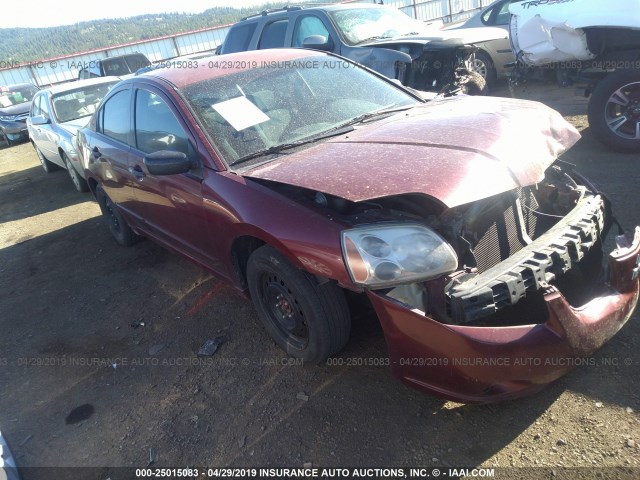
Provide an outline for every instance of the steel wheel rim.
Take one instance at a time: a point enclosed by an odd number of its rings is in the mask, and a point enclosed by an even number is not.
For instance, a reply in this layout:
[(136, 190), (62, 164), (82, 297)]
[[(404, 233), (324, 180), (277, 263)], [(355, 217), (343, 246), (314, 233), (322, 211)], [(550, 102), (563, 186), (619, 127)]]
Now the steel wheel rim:
[(117, 233), (120, 233), (121, 230), (120, 223), (114, 211), (114, 206), (110, 200), (106, 198), (104, 203), (105, 207), (110, 219), (110, 225), (112, 230)]
[(613, 133), (622, 138), (633, 140), (640, 140), (640, 82), (632, 82), (621, 87), (611, 94), (605, 106), (605, 121), (608, 127)]
[(259, 284), (261, 300), (272, 323), (278, 330), (283, 335), (287, 338), (288, 343), (298, 349), (303, 349), (308, 345), (309, 339), (309, 331), (305, 315), (300, 304), (292, 290), (287, 286), (283, 279), (273, 272), (266, 272), (261, 275)]

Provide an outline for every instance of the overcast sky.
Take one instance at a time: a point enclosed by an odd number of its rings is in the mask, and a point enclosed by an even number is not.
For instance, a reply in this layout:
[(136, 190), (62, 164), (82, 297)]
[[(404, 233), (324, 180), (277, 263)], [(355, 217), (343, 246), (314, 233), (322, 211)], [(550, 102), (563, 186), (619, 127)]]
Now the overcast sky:
[(3, 8), (0, 17), (0, 28), (21, 27), (43, 27), (72, 24), (84, 21), (107, 18), (129, 17), (143, 14), (168, 13), (177, 12), (198, 13), (215, 6), (229, 6), (240, 7), (263, 4), (266, 0), (107, 0), (92, 1), (72, 0), (32, 0), (23, 4), (11, 2)]

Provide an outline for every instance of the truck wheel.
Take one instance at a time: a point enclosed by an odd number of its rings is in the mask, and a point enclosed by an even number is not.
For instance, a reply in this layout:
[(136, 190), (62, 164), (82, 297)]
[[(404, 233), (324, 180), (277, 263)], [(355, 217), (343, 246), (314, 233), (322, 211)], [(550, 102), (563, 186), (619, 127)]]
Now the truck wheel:
[(462, 93), (469, 95), (486, 95), (488, 90), (486, 81), (478, 72), (472, 71), (467, 74), (468, 79), (462, 86)]
[(603, 143), (615, 150), (626, 152), (640, 152), (640, 73), (628, 70), (621, 70), (610, 74), (597, 84), (590, 99), (588, 107), (588, 117), (590, 126), (595, 136)]
[(269, 246), (262, 246), (250, 256), (247, 267), (247, 281), (252, 299), (260, 319), (275, 342), (291, 356), (311, 362), (320, 362), (343, 348), (349, 338), (351, 323), (348, 307), (342, 290), (332, 282), (319, 283), (317, 279), (292, 265), (281, 253)]

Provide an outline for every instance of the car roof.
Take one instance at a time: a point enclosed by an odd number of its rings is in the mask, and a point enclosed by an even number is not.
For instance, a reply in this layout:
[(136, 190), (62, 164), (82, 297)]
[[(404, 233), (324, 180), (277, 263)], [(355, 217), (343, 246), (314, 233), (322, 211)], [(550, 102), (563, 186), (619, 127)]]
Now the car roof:
[(80, 89), (80, 88), (89, 86), (116, 82), (120, 80), (120, 77), (110, 76), (103, 77), (81, 80), (73, 81), (50, 87), (46, 89), (50, 95), (54, 95), (65, 92)]
[(29, 87), (40, 88), (35, 85), (31, 83), (21, 83), (17, 84), (11, 84), (2, 86), (2, 88), (10, 90), (20, 88)]
[(332, 11), (349, 10), (367, 8), (393, 8), (386, 5), (356, 3), (354, 4), (330, 4), (316, 5), (312, 4), (304, 5), (297, 5), (284, 7), (280, 9), (266, 10), (244, 18), (239, 23), (246, 21), (256, 20), (262, 17), (281, 16), (285, 16), (290, 12), (296, 12), (301, 10), (308, 11), (318, 10), (325, 11)]
[(276, 49), (256, 50), (235, 53), (198, 60), (198, 68), (166, 68), (149, 71), (131, 79), (124, 80), (128, 83), (136, 79), (151, 78), (163, 79), (180, 88), (209, 79), (223, 76), (247, 70), (261, 66), (265, 62), (282, 62), (299, 60), (310, 57), (321, 56), (330, 56), (326, 53), (314, 50), (300, 49), (289, 49), (280, 48)]

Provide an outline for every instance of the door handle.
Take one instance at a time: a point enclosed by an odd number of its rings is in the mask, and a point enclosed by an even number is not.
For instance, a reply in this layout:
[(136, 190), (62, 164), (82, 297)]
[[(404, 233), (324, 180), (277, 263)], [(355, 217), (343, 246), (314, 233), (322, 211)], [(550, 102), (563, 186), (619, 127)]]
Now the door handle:
[(129, 167), (129, 172), (137, 178), (135, 179), (141, 180), (146, 176), (139, 165), (134, 166), (136, 167)]
[(100, 151), (97, 146), (92, 149), (91, 155), (95, 160), (99, 159), (102, 155)]

